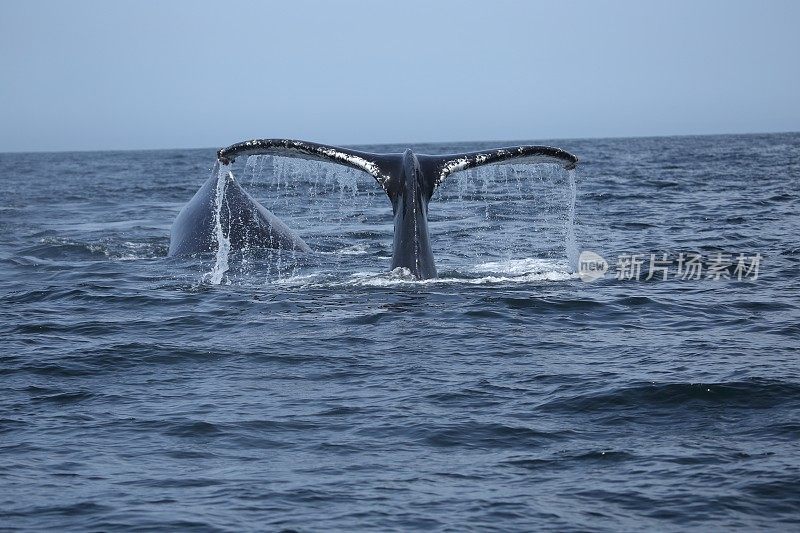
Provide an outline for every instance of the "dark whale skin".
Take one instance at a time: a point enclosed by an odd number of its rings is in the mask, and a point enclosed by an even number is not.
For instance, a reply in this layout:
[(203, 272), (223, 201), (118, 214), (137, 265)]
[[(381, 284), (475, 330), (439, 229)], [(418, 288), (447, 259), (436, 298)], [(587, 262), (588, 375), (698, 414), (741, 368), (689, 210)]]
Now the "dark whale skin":
[[(292, 249), (302, 252), (312, 251), (308, 245), (278, 218), (247, 193), (229, 173), (221, 178), (225, 180), (223, 202), (220, 212), (220, 221), (223, 233), (230, 241), (231, 250), (266, 248)], [(215, 215), (218, 177), (215, 172), (180, 211), (172, 225), (168, 256), (189, 256), (211, 252), (216, 252), (218, 246)]]

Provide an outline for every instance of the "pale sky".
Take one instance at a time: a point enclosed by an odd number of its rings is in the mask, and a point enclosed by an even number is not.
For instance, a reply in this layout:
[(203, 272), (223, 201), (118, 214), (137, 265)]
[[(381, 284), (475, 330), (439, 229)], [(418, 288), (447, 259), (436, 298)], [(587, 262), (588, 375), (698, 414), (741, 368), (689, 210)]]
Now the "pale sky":
[(0, 151), (219, 147), (253, 137), (290, 137), (335, 144), (491, 140), (524, 140), (590, 137), (800, 131), (800, 0), (732, 1), (454, 1), (306, 0), (260, 1), (0, 0)]

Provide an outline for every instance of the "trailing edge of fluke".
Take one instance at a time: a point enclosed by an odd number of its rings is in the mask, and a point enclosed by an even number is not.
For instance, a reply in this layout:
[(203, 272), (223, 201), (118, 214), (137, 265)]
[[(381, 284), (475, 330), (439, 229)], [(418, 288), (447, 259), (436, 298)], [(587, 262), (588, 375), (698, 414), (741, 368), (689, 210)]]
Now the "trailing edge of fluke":
[[(439, 155), (416, 154), (408, 149), (401, 153), (379, 154), (291, 139), (257, 139), (238, 143), (219, 150), (216, 155), (220, 164), (229, 166), (238, 156), (271, 155), (316, 160), (339, 164), (364, 171), (372, 176), (387, 194), (392, 204), (394, 220), (394, 242), (391, 268), (405, 267), (420, 280), (437, 276), (429, 235), (427, 218), (428, 205), (435, 189), (445, 178), (453, 173), (485, 165), (511, 163), (558, 163), (569, 169), (575, 168), (579, 158), (561, 149), (547, 146), (526, 145), (455, 154)], [(311, 249), (284, 224), (254, 199), (229, 175), (225, 184), (225, 212), (221, 219), (232, 249), (245, 247), (284, 248), (306, 251)], [(214, 204), (217, 184), (216, 172), (180, 212), (172, 227), (169, 255), (187, 255), (215, 250)]]

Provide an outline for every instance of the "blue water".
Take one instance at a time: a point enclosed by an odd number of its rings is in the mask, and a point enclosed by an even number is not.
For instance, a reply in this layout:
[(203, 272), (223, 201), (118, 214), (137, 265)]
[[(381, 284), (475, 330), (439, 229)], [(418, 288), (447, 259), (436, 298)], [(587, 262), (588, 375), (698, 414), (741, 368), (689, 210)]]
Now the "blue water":
[[(707, 259), (717, 253), (762, 255), (758, 279), (618, 280), (611, 274), (590, 284), (574, 275), (569, 261), (570, 175), (547, 166), (505, 175), (477, 175), (443, 184), (431, 203), (431, 229), (441, 280), (422, 283), (388, 270), (391, 253), (391, 206), (368, 176), (320, 177), (295, 165), (281, 179), (255, 159), (234, 170), (238, 180), (306, 239), (315, 251), (309, 258), (260, 252), (233, 254), (219, 286), (208, 282), (216, 258), (166, 259), (171, 221), (209, 175), (214, 150), (29, 154), (0, 154), (0, 327), (0, 529), (364, 530), (575, 530), (796, 529), (800, 524), (800, 216), (800, 134), (762, 135), (549, 141), (580, 156), (574, 224), (578, 250), (595, 250), (613, 265), (620, 254), (700, 252)], [(412, 146), (427, 153), (480, 149), (497, 143)]]

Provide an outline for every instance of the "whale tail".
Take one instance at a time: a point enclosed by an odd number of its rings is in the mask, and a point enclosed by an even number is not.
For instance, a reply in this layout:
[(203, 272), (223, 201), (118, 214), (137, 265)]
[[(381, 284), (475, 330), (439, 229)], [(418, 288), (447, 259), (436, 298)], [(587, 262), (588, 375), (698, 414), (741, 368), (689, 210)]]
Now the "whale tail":
[[(404, 153), (379, 154), (304, 141), (287, 139), (255, 139), (234, 144), (217, 152), (218, 160), (223, 164), (231, 164), (238, 156), (263, 155), (272, 155), (330, 162), (365, 171), (373, 177), (382, 188), (391, 196), (397, 182), (403, 174)], [(415, 154), (418, 160), (420, 173), (431, 195), (436, 186), (440, 185), (446, 177), (457, 172), (486, 165), (526, 163), (552, 163), (561, 164), (566, 169), (574, 169), (579, 159), (572, 154), (558, 148), (536, 145), (521, 145), (480, 151), (440, 155)]]
[(370, 174), (385, 191), (392, 203), (394, 219), (394, 232), (392, 268), (406, 268), (419, 279), (437, 277), (427, 223), (428, 203), (437, 187), (451, 174), (485, 165), (530, 162), (545, 162), (561, 164), (568, 169), (575, 168), (577, 157), (558, 148), (527, 145), (473, 152), (442, 155), (415, 154), (410, 150), (393, 154), (378, 154), (297, 140), (281, 139), (256, 139), (235, 144), (218, 151), (217, 156), (220, 163), (228, 165), (241, 155), (271, 155), (325, 161), (361, 170)]

